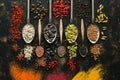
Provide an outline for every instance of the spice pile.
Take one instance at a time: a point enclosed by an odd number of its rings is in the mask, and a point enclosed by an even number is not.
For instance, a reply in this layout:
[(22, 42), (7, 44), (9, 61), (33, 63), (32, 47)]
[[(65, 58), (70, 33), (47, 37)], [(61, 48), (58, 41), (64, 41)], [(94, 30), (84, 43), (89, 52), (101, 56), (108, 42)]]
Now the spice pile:
[(98, 16), (97, 17), (95, 22), (102, 23), (107, 23), (108, 22), (108, 18), (105, 13), (103, 13), (104, 6), (101, 4), (100, 3), (99, 8), (97, 11)]
[(42, 6), (41, 2), (40, 1), (36, 4), (32, 4), (31, 12), (34, 14), (34, 19), (42, 19), (44, 16), (45, 18), (45, 16), (47, 13), (47, 9), (46, 8)]
[(70, 8), (70, 6), (69, 8), (70, 2), (67, 0), (55, 0), (57, 1), (53, 2), (53, 9), (52, 9), (54, 13), (55, 18), (59, 18), (57, 17), (62, 18), (64, 18), (62, 17), (67, 16), (68, 12)]
[(96, 44), (92, 46), (91, 47), (90, 52), (93, 54), (94, 58), (94, 60), (98, 60), (97, 59), (101, 53), (102, 49), (102, 45), (100, 44)]
[(71, 59), (77, 56), (77, 45), (78, 45), (76, 41), (75, 43), (73, 43), (69, 46), (67, 48), (68, 50), (70, 60)]
[(89, 18), (90, 17), (90, 13), (89, 15), (90, 12), (89, 9), (89, 5), (87, 4), (81, 4), (81, 2), (79, 2), (77, 8), (77, 13), (78, 17), (83, 18)]
[(22, 23), (22, 20), (21, 22), (23, 12), (19, 5), (18, 4), (14, 4), (12, 7), (12, 15), (11, 20), (12, 20), (10, 24), (10, 28), (9, 31), (11, 35), (11, 41), (14, 42), (20, 40), (20, 36), (21, 32), (20, 33), (19, 27)]

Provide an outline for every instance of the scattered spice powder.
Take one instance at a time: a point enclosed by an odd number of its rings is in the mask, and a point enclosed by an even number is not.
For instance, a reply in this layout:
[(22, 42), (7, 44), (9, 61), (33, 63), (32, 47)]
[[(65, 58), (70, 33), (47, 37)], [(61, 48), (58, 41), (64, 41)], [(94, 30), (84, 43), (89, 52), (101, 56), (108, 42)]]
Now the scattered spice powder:
[(10, 69), (9, 67), (10, 71), (10, 74), (12, 78), (12, 80), (42, 80), (42, 73), (37, 71), (32, 70), (34, 69), (26, 68), (22, 68), (18, 65), (16, 63), (12, 62), (11, 64), (10, 62)]
[(68, 75), (63, 72), (56, 72), (58, 73), (53, 73), (47, 74), (46, 79), (44, 80), (67, 80)]
[(80, 71), (78, 74), (74, 76), (72, 80), (103, 80), (103, 76), (104, 72), (103, 68), (101, 64), (96, 65), (95, 67), (91, 68), (86, 72), (84, 71)]

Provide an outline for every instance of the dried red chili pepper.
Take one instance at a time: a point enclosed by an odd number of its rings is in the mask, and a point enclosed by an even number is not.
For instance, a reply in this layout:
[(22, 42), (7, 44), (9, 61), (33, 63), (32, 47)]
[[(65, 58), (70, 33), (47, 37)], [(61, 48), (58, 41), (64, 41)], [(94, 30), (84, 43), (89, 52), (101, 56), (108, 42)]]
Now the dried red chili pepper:
[(55, 67), (58, 63), (58, 61), (56, 60), (52, 60), (54, 61), (49, 62), (48, 67), (48, 69), (51, 69)]
[(62, 18), (63, 18), (65, 15), (66, 17), (70, 8), (70, 6), (69, 8), (70, 2), (66, 0), (55, 0), (57, 1), (53, 2), (53, 8), (52, 9), (54, 13), (55, 18), (59, 18), (57, 17)]
[(20, 35), (21, 33), (18, 27), (11, 27), (9, 30), (9, 31), (11, 34), (11, 41), (15, 42), (16, 41), (20, 39)]
[(75, 63), (73, 59), (70, 59), (67, 64), (69, 67), (70, 65), (70, 70), (73, 71), (75, 70), (76, 66), (75, 67), (76, 63), (76, 61)]
[(10, 28), (9, 31), (11, 35), (11, 41), (14, 42), (20, 39), (20, 35), (21, 33), (18, 27), (22, 24), (22, 17), (23, 11), (18, 4), (16, 4), (11, 7), (12, 9), (11, 8), (12, 12), (11, 20), (12, 20), (10, 24)]

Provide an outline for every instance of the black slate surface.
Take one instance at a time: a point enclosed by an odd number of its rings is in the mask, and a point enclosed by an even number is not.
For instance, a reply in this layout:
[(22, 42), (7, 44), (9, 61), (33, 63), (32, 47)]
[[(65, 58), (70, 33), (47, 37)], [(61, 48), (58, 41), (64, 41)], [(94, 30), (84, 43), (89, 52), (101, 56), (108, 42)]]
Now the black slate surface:
[[(92, 57), (91, 59), (91, 54), (87, 54), (89, 55), (85, 58), (84, 59), (80, 57), (79, 53), (77, 57), (75, 60), (77, 63), (77, 67), (75, 72), (76, 74), (79, 70), (81, 66), (82, 66), (84, 70), (86, 70), (90, 68), (92, 66), (98, 63), (102, 63), (105, 68), (107, 72), (108, 73), (104, 75), (104, 80), (120, 80), (120, 69), (119, 71), (120, 65), (120, 0), (95, 0), (95, 11), (97, 10), (98, 6), (102, 3), (104, 6), (104, 12), (109, 18), (109, 22), (106, 24), (98, 24), (100, 25), (99, 27), (103, 25), (106, 25), (108, 29), (107, 33), (108, 39), (105, 41), (103, 41), (99, 40), (99, 43), (102, 43), (104, 46), (105, 52), (101, 55), (99, 59), (101, 61), (94, 61)], [(8, 37), (9, 35), (9, 31), (8, 33), (9, 28), (9, 24), (11, 15), (11, 8), (10, 8), (13, 2), (15, 2), (19, 3), (24, 10), (25, 12), (26, 6), (26, 1), (24, 0), (0, 0), (0, 75), (0, 80), (11, 80), (11, 78), (9, 75), (9, 63), (13, 60), (15, 56), (12, 53), (10, 49), (11, 42), (10, 44), (9, 39), (9, 37), (7, 42), (2, 41), (3, 37)], [(76, 17), (77, 12), (75, 12), (74, 17), (74, 22), (78, 27), (79, 30), (80, 24), (79, 26), (80, 20), (77, 16)], [(64, 26), (68, 26), (66, 25), (69, 24), (69, 17), (70, 15), (66, 16), (63, 21), (64, 22)], [(48, 8), (48, 0), (41, 0), (43, 5), (47, 7), (45, 8)], [(43, 21), (43, 26), (45, 26), (48, 22), (48, 17), (47, 15)], [(36, 29), (37, 27), (37, 21), (33, 20), (33, 18), (31, 18), (31, 24), (32, 22)], [(22, 27), (26, 22), (26, 15), (24, 14), (22, 19), (23, 23), (21, 26)], [(90, 0), (79, 0), (83, 3), (88, 3), (91, 7)], [(90, 19), (85, 19), (85, 23), (86, 27), (90, 22)], [(86, 44), (88, 47), (89, 48), (91, 44), (89, 42), (86, 37)], [(78, 0), (74, 0), (74, 6), (76, 7)], [(32, 44), (37, 44), (37, 39), (36, 37)], [(22, 39), (20, 43), (22, 43), (21, 46), (25, 46), (23, 45), (25, 44)], [(1, 6), (2, 2), (3, 3), (5, 4), (4, 8), (2, 7)], [(77, 38), (78, 45), (80, 42), (80, 36), (78, 40)], [(54, 18), (53, 17), (53, 21), (57, 20), (58, 23), (59, 21), (59, 20)], [(31, 2), (36, 2), (35, 0), (31, 0)], [(44, 42), (45, 43), (42, 45), (48, 44)], [(66, 45), (68, 44), (66, 43), (65, 43)], [(95, 16), (97, 15), (96, 13)], [(59, 40), (59, 35), (58, 38)], [(44, 41), (44, 37), (43, 40)]]

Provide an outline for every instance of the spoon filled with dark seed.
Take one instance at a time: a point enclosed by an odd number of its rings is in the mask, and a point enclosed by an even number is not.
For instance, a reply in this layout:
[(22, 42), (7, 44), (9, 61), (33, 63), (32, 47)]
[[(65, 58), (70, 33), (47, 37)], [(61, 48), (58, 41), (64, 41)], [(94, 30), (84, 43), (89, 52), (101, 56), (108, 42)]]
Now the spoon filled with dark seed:
[(53, 43), (55, 41), (57, 34), (57, 30), (56, 26), (52, 23), (52, 0), (49, 0), (49, 23), (45, 26), (44, 30), (44, 34), (45, 40), (49, 43)]

